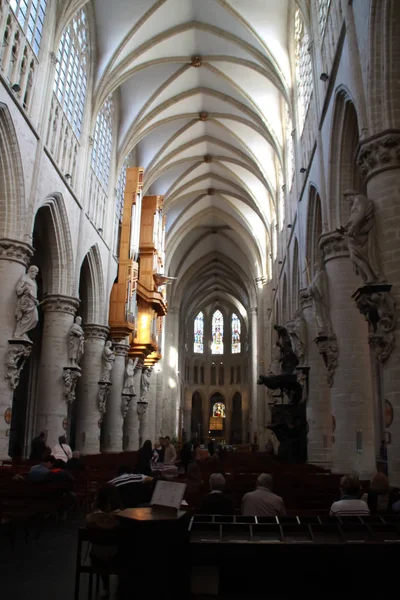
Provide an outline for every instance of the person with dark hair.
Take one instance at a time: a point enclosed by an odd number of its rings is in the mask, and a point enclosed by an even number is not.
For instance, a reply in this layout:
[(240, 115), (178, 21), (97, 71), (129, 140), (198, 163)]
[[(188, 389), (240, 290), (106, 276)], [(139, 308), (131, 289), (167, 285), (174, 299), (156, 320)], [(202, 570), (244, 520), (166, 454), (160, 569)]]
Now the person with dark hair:
[(65, 435), (59, 436), (59, 443), (55, 445), (52, 451), (53, 456), (57, 459), (61, 460), (66, 463), (72, 458), (72, 450), (68, 444), (66, 443), (66, 439)]
[(341, 499), (338, 501), (333, 503), (330, 510), (330, 516), (336, 516), (369, 515), (370, 513), (369, 507), (365, 501), (360, 499), (361, 488), (359, 478), (357, 474), (350, 474), (342, 477), (340, 483)]
[(192, 444), (191, 442), (185, 442), (182, 446), (179, 457), (182, 465), (186, 474), (188, 472), (188, 468), (189, 464), (193, 459), (193, 455)]
[(122, 506), (125, 508), (130, 508), (137, 507), (145, 501), (147, 486), (141, 485), (147, 482), (151, 482), (152, 478), (140, 473), (132, 473), (132, 468), (127, 465), (121, 465), (118, 471), (118, 476), (110, 481), (109, 483), (116, 487), (118, 491)]
[(142, 474), (147, 476), (151, 476), (151, 462), (153, 458), (153, 451), (152, 444), (150, 440), (146, 440), (143, 445), (139, 450), (138, 457), (137, 471)]
[(165, 445), (165, 441), (164, 437), (160, 437), (158, 441), (159, 442), (155, 444), (154, 449), (155, 453), (157, 453), (158, 457), (159, 458), (155, 457), (155, 462), (162, 463), (164, 462)]
[(57, 483), (72, 483), (74, 480), (73, 476), (66, 469), (66, 464), (62, 459), (58, 459), (54, 461), (54, 462), (46, 478), (46, 482)]
[[(109, 483), (102, 486), (99, 490), (95, 503), (95, 507), (93, 512), (87, 515), (86, 520), (87, 526), (107, 530), (112, 530), (117, 528), (118, 524), (117, 516), (122, 507), (118, 490), (114, 485)], [(118, 546), (106, 545), (92, 544), (90, 555), (92, 562), (96, 563), (100, 566), (106, 567), (109, 562), (116, 558), (118, 550)], [(110, 594), (110, 582), (108, 574), (101, 573), (101, 577), (104, 589), (99, 598), (108, 598)]]
[(46, 449), (45, 434), (42, 430), (38, 436), (32, 439), (31, 445), (30, 460), (37, 460), (41, 461), (45, 453)]
[(36, 465), (32, 466), (26, 477), (26, 481), (31, 482), (39, 483), (44, 482), (47, 478), (55, 462), (55, 458), (49, 454), (45, 454), (42, 459), (41, 463)]

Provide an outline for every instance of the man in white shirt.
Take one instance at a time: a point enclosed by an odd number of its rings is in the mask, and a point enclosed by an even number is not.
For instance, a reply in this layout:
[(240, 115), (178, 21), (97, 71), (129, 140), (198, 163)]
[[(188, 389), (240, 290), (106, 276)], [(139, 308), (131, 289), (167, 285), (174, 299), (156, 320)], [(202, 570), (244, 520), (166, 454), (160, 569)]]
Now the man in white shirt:
[(359, 478), (357, 474), (350, 474), (342, 477), (340, 482), (341, 498), (339, 501), (333, 503), (330, 510), (330, 516), (335, 516), (339, 517), (344, 516), (366, 516), (370, 514), (369, 508), (366, 502), (360, 499), (360, 492), (361, 490)]
[(177, 454), (174, 446), (171, 444), (169, 436), (165, 436), (165, 441), (164, 463), (165, 464), (175, 464), (175, 463), (177, 459)]
[(282, 516), (286, 515), (286, 509), (282, 498), (272, 492), (272, 478), (270, 474), (263, 473), (258, 478), (255, 490), (246, 494), (245, 495), (242, 500), (242, 514), (245, 516)]
[(59, 443), (55, 445), (52, 451), (52, 456), (57, 460), (61, 460), (64, 462), (68, 462), (72, 457), (72, 450), (66, 442), (66, 436), (59, 436)]

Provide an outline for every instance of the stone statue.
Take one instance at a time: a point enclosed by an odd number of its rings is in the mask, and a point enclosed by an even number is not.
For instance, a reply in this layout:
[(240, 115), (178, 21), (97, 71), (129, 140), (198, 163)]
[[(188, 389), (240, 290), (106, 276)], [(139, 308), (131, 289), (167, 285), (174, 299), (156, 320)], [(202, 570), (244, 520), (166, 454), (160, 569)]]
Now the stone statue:
[(72, 366), (78, 366), (82, 356), (84, 352), (84, 346), (85, 342), (84, 337), (84, 332), (82, 326), (82, 321), (81, 317), (77, 316), (74, 323), (71, 327), (69, 331), (69, 360)]
[(142, 372), (140, 390), (140, 401), (144, 401), (148, 394), (150, 385), (150, 380), (152, 372), (152, 368), (146, 367), (142, 369)]
[(301, 364), (304, 362), (305, 351), (307, 335), (307, 326), (302, 314), (301, 310), (297, 310), (295, 314), (293, 319), (287, 323), (287, 330), (289, 334), (292, 344), (292, 348), (298, 359)]
[(36, 278), (38, 274), (39, 270), (37, 266), (30, 266), (27, 272), (21, 276), (16, 286), (17, 302), (15, 317), (16, 317), (16, 326), (13, 338), (20, 338), (30, 342), (27, 332), (35, 328), (39, 320), (38, 307)]
[(109, 382), (110, 380), (111, 372), (113, 368), (115, 360), (115, 354), (112, 348), (112, 343), (109, 339), (105, 344), (102, 354), (102, 369), (100, 379), (101, 382)]
[(6, 355), (5, 361), (6, 371), (5, 378), (8, 379), (11, 389), (15, 390), (19, 383), (20, 375), (26, 360), (30, 355), (32, 348), (32, 344), (14, 344), (9, 344), (9, 349)]
[(332, 331), (332, 326), (329, 311), (329, 300), (328, 281), (325, 269), (324, 270), (322, 259), (320, 262), (315, 264), (315, 274), (306, 291), (301, 293), (302, 296), (308, 296), (312, 299), (317, 332), (317, 336), (331, 335)]
[(130, 358), (127, 363), (125, 371), (125, 377), (123, 389), (122, 395), (135, 395), (134, 382), (134, 375), (135, 369), (138, 361), (138, 357), (134, 360)]
[(337, 231), (346, 236), (351, 259), (355, 266), (364, 283), (371, 283), (381, 281), (378, 255), (374, 230), (374, 205), (372, 201), (365, 196), (352, 190), (348, 190), (344, 192), (344, 197), (348, 200), (350, 209), (350, 217), (348, 223)]
[(281, 373), (281, 368), (280, 359), (281, 355), (280, 348), (275, 344), (272, 349), (272, 351), (271, 362), (269, 366), (268, 373), (270, 375), (277, 375)]
[(287, 329), (283, 327), (278, 325), (274, 325), (274, 328), (278, 334), (279, 338), (276, 344), (280, 350), (280, 360), (282, 373), (292, 374), (299, 361), (292, 348), (292, 343), (288, 333)]

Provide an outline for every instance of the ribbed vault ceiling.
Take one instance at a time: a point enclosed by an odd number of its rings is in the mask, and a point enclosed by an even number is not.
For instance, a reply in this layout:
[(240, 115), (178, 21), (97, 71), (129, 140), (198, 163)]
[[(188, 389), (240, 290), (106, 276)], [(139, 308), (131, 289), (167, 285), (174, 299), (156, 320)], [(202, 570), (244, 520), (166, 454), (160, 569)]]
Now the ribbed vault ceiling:
[[(170, 289), (170, 302), (190, 312), (224, 294), (232, 303), (247, 307), (255, 301), (255, 278), (268, 275), (271, 227), (274, 221), (279, 169), (282, 159), (284, 103), (288, 100), (291, 87), (287, 32), (292, 2), (286, 0), (94, 0), (92, 4), (97, 54), (94, 66), (94, 115), (110, 93), (117, 92), (119, 127), (117, 141), (119, 168), (132, 150), (137, 166), (145, 167), (144, 194), (164, 194), (167, 219), (167, 272), (179, 278)], [(85, 0), (60, 3), (59, 30), (77, 9), (86, 4)]]

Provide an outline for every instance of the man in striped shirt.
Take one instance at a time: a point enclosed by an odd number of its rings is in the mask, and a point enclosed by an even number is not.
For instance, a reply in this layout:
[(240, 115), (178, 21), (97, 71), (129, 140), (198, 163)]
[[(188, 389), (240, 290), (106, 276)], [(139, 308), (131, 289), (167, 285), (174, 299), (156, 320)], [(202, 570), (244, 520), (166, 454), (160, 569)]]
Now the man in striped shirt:
[(133, 474), (132, 470), (129, 466), (123, 465), (119, 467), (119, 468), (117, 477), (108, 482), (116, 487), (118, 487), (133, 483), (142, 483), (145, 481), (150, 481), (153, 479), (142, 474)]
[(360, 499), (360, 492), (361, 490), (359, 478), (357, 474), (350, 474), (342, 477), (340, 482), (341, 498), (339, 501), (333, 503), (330, 510), (330, 516), (335, 516), (339, 517), (344, 516), (365, 516), (370, 514), (369, 508), (366, 502)]

